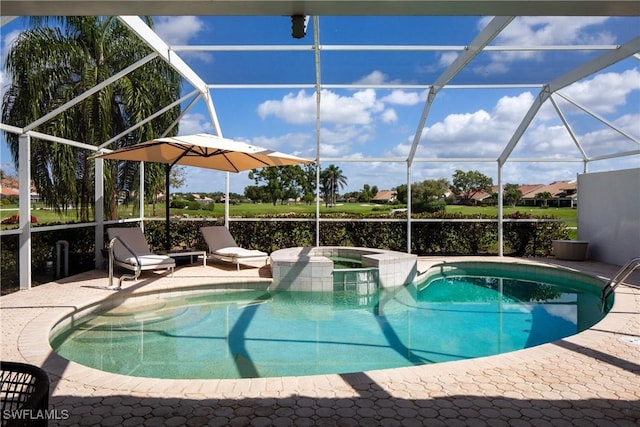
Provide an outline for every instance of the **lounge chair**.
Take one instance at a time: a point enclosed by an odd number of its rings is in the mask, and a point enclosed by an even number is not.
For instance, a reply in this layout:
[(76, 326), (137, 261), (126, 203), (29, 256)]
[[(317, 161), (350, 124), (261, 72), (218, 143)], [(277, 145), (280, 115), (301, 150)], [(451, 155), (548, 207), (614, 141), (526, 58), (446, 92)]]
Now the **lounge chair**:
[(201, 227), (201, 231), (206, 243), (207, 243), (210, 256), (225, 261), (235, 263), (238, 271), (240, 268), (240, 263), (255, 261), (265, 261), (265, 266), (268, 261), (270, 256), (265, 252), (258, 250), (251, 250), (239, 247), (227, 228), (223, 226), (211, 226), (207, 227)]
[(116, 265), (135, 272), (133, 279), (137, 279), (141, 271), (148, 270), (169, 269), (172, 275), (175, 267), (175, 260), (169, 256), (156, 254), (152, 253), (141, 229), (137, 227), (130, 227), (126, 228), (109, 228), (107, 232), (110, 244), (112, 244), (113, 256), (113, 260)]

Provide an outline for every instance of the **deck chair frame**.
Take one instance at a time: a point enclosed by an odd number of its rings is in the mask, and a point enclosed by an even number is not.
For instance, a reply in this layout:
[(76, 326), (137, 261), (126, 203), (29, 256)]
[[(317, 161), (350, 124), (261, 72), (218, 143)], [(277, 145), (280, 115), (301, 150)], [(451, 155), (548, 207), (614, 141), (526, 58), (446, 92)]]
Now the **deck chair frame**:
[(165, 269), (170, 270), (172, 277), (175, 266), (175, 260), (165, 255), (155, 254), (149, 250), (149, 246), (141, 229), (137, 227), (113, 227), (106, 230), (109, 240), (109, 267), (110, 287), (113, 287), (112, 283), (113, 271), (113, 264), (129, 270), (134, 271), (133, 275), (121, 277), (117, 289), (121, 289), (122, 280), (129, 279), (137, 280), (142, 271), (147, 270), (154, 270)]
[(223, 226), (207, 226), (200, 229), (203, 236), (208, 247), (208, 255), (213, 258), (236, 264), (236, 269), (239, 271), (241, 263), (260, 261), (264, 260), (266, 266), (270, 258), (267, 253), (259, 250), (250, 250), (238, 246), (233, 237), (227, 228)]

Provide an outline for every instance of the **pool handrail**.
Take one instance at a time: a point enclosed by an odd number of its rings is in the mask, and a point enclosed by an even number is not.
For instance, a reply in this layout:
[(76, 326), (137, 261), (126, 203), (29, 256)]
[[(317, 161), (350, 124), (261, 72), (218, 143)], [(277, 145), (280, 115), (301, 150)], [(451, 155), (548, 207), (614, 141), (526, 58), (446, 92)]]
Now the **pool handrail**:
[[(109, 289), (121, 290), (122, 286), (122, 282), (125, 280), (137, 280), (141, 272), (141, 263), (138, 257), (134, 251), (119, 236), (115, 236), (110, 240), (108, 245), (109, 253)], [(117, 288), (113, 286), (113, 276), (114, 252), (113, 248), (116, 240), (120, 242), (127, 251), (131, 253), (135, 260), (135, 267), (134, 274), (123, 274), (119, 279)]]
[(626, 280), (634, 271), (640, 267), (640, 257), (636, 257), (629, 260), (607, 283), (602, 290), (601, 297), (601, 302), (604, 304), (607, 298), (614, 292), (615, 288)]

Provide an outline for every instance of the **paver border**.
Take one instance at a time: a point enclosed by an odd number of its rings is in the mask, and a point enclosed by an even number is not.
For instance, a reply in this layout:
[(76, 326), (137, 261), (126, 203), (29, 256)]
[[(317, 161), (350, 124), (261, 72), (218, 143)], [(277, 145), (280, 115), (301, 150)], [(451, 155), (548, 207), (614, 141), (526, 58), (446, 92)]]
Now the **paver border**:
[[(281, 396), (297, 394), (304, 391), (310, 395), (330, 392), (337, 396), (348, 391), (352, 385), (346, 383), (344, 375), (321, 375), (305, 377), (291, 377), (226, 380), (175, 380), (142, 378), (108, 373), (69, 361), (54, 353), (49, 344), (49, 332), (62, 317), (71, 315), (76, 308), (96, 303), (104, 293), (90, 292), (83, 296), (77, 296), (70, 305), (59, 300), (60, 306), (56, 306), (55, 298), (50, 299), (50, 306), (24, 325), (18, 334), (17, 343), (18, 350), (24, 362), (43, 367), (47, 373), (60, 382), (78, 389), (99, 390), (103, 393), (182, 398), (192, 396), (223, 397), (230, 398), (234, 396), (250, 397)], [(494, 369), (517, 369), (531, 363), (543, 366), (551, 361), (563, 361), (567, 355), (568, 347), (588, 349), (605, 353), (620, 346), (623, 338), (638, 330), (638, 314), (640, 310), (640, 292), (636, 289), (623, 286), (616, 290), (615, 303), (608, 315), (590, 329), (557, 342), (512, 352), (461, 361), (443, 362), (438, 364), (364, 372), (366, 378), (377, 383), (391, 395), (404, 395), (403, 384), (422, 379), (432, 379), (442, 387), (450, 380), (454, 384), (456, 378), (477, 376), (482, 372)], [(157, 289), (166, 289), (175, 286), (158, 280)], [(422, 260), (422, 266), (440, 262), (442, 258)], [(59, 288), (70, 284), (47, 284), (54, 293)], [(624, 348), (636, 352), (639, 347), (623, 343)], [(541, 264), (531, 261), (509, 259), (505, 262), (519, 262)], [(496, 262), (496, 258), (475, 258)], [(185, 286), (189, 286), (188, 280), (179, 280)], [(203, 268), (190, 266), (188, 271)], [(30, 294), (24, 294), (25, 299), (29, 299)], [(3, 347), (10, 344), (3, 341)], [(228, 281), (228, 277), (220, 280)]]

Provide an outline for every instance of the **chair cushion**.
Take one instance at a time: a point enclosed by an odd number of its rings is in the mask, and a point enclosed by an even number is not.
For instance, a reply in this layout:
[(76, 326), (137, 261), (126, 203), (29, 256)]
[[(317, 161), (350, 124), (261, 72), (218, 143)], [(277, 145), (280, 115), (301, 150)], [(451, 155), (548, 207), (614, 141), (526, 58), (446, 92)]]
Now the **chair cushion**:
[[(142, 269), (151, 267), (158, 268), (166, 268), (175, 267), (175, 261), (173, 258), (163, 255), (146, 255), (138, 256)], [(130, 257), (123, 260), (125, 262), (134, 266), (136, 265), (136, 261), (134, 257)]]
[(214, 254), (223, 256), (240, 258), (253, 257), (264, 257), (268, 256), (268, 254), (259, 250), (250, 250), (239, 247), (227, 247), (218, 249), (213, 252)]

